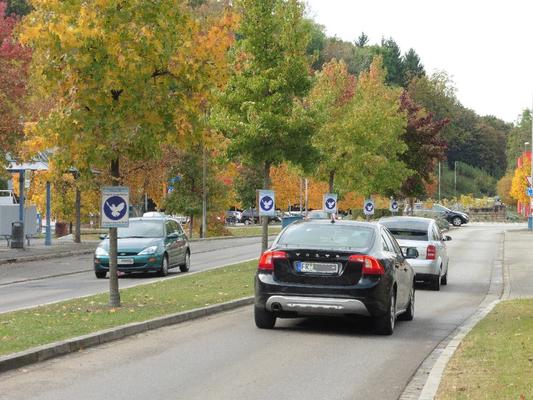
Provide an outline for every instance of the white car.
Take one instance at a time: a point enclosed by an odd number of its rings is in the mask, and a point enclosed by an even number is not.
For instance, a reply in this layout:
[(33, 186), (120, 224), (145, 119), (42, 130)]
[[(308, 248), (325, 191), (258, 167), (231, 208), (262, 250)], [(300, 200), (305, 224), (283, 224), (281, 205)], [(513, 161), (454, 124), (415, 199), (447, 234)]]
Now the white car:
[(401, 216), (397, 217), (389, 217), (380, 219), (379, 223), (388, 228), (403, 249), (411, 247), (417, 248), (419, 255), (417, 258), (408, 260), (410, 264), (416, 272), (416, 280), (429, 282), (433, 290), (439, 291), (441, 286), (447, 284), (449, 259), (445, 242), (451, 240), (451, 236), (443, 236), (434, 220), (429, 218)]

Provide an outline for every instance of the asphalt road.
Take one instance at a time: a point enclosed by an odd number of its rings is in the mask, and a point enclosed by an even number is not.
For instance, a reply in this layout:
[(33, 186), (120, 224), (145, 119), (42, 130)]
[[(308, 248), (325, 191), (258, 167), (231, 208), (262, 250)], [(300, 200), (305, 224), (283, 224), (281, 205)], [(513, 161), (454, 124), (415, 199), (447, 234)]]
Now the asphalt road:
[(281, 320), (272, 331), (255, 329), (251, 306), (218, 315), (154, 331), (4, 374), (0, 378), (0, 399), (52, 399), (56, 400), (87, 399), (185, 399), (189, 400), (226, 399), (238, 400), (269, 399), (397, 399), (419, 365), (433, 348), (474, 312), (488, 290), (491, 267), (501, 242), (503, 226), (499, 225), (470, 225), (450, 232), (454, 240), (448, 244), (450, 256), (449, 283), (439, 292), (418, 288), (415, 320), (408, 322), (398, 322), (393, 337), (374, 336), (368, 320), (309, 319)]
[[(108, 290), (109, 280), (96, 280), (92, 267), (92, 254), (73, 257), (66, 257), (50, 260), (37, 261), (24, 263), (6, 264), (0, 266), (0, 312), (4, 312), (101, 292)], [(259, 237), (249, 237), (195, 242), (191, 242), (191, 272), (203, 270), (259, 257), (261, 246)], [(122, 276), (119, 282), (121, 289), (162, 279), (154, 275), (145, 274), (144, 275)], [(176, 268), (169, 271), (169, 277), (184, 275)]]

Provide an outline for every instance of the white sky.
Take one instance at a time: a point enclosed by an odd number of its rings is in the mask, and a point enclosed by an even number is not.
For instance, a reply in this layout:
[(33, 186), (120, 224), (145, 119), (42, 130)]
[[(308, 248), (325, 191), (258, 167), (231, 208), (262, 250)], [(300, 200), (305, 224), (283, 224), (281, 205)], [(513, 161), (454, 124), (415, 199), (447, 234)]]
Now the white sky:
[(419, 55), (427, 73), (431, 74), (437, 70), (445, 70), (454, 80), (458, 97), (463, 105), (474, 110), (481, 115), (491, 114), (509, 122), (514, 122), (523, 109), (532, 107), (533, 97), (533, 0), (347, 0), (307, 0), (309, 15), (317, 22), (325, 26), (328, 36), (336, 36), (344, 40), (355, 41), (363, 31), (368, 35), (370, 44), (380, 43), (382, 37), (392, 37), (399, 45), (403, 53), (412, 47)]

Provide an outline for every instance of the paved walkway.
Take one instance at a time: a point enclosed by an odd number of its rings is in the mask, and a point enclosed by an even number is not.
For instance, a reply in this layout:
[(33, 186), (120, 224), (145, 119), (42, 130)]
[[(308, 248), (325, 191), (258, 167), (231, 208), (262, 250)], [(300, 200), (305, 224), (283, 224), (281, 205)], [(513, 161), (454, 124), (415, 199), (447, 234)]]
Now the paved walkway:
[(515, 230), (506, 232), (504, 254), (504, 260), (506, 279), (506, 287), (503, 299), (511, 299), (533, 297), (533, 231), (523, 230)]
[(99, 241), (85, 241), (79, 244), (65, 238), (59, 239), (53, 238), (51, 246), (44, 246), (44, 239), (31, 239), (29, 247), (26, 241), (24, 249), (13, 249), (7, 246), (7, 241), (0, 241), (0, 264), (27, 261), (82, 254), (87, 254), (93, 252)]

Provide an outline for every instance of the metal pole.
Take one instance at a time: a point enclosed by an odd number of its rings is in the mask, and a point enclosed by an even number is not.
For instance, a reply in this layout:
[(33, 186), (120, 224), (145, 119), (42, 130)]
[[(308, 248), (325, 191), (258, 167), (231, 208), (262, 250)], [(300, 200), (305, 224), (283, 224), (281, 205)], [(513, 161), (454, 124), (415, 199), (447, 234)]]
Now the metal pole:
[(305, 178), (305, 213), (306, 217), (308, 213), (308, 180), (309, 179)]
[(51, 233), (51, 186), (50, 182), (46, 182), (46, 218), (45, 241), (45, 245), (47, 246), (52, 246)]
[(25, 178), (25, 171), (20, 169), (19, 174), (19, 221), (24, 224), (24, 208), (25, 198), (24, 194)]
[[(530, 160), (531, 168), (530, 173), (533, 178), (533, 101), (532, 103), (532, 108), (530, 113), (531, 129), (531, 152), (531, 156)], [(533, 198), (530, 198), (530, 210), (528, 218), (528, 230), (533, 230), (533, 217), (531, 207), (533, 204)], [(526, 157), (527, 159), (527, 154)]]
[(457, 161), (455, 161), (454, 164), (454, 197), (457, 197)]
[(202, 238), (207, 238), (207, 159), (205, 143), (203, 145), (203, 160), (202, 183)]
[(441, 197), (441, 162), (439, 162), (438, 165), (438, 199), (440, 203)]

